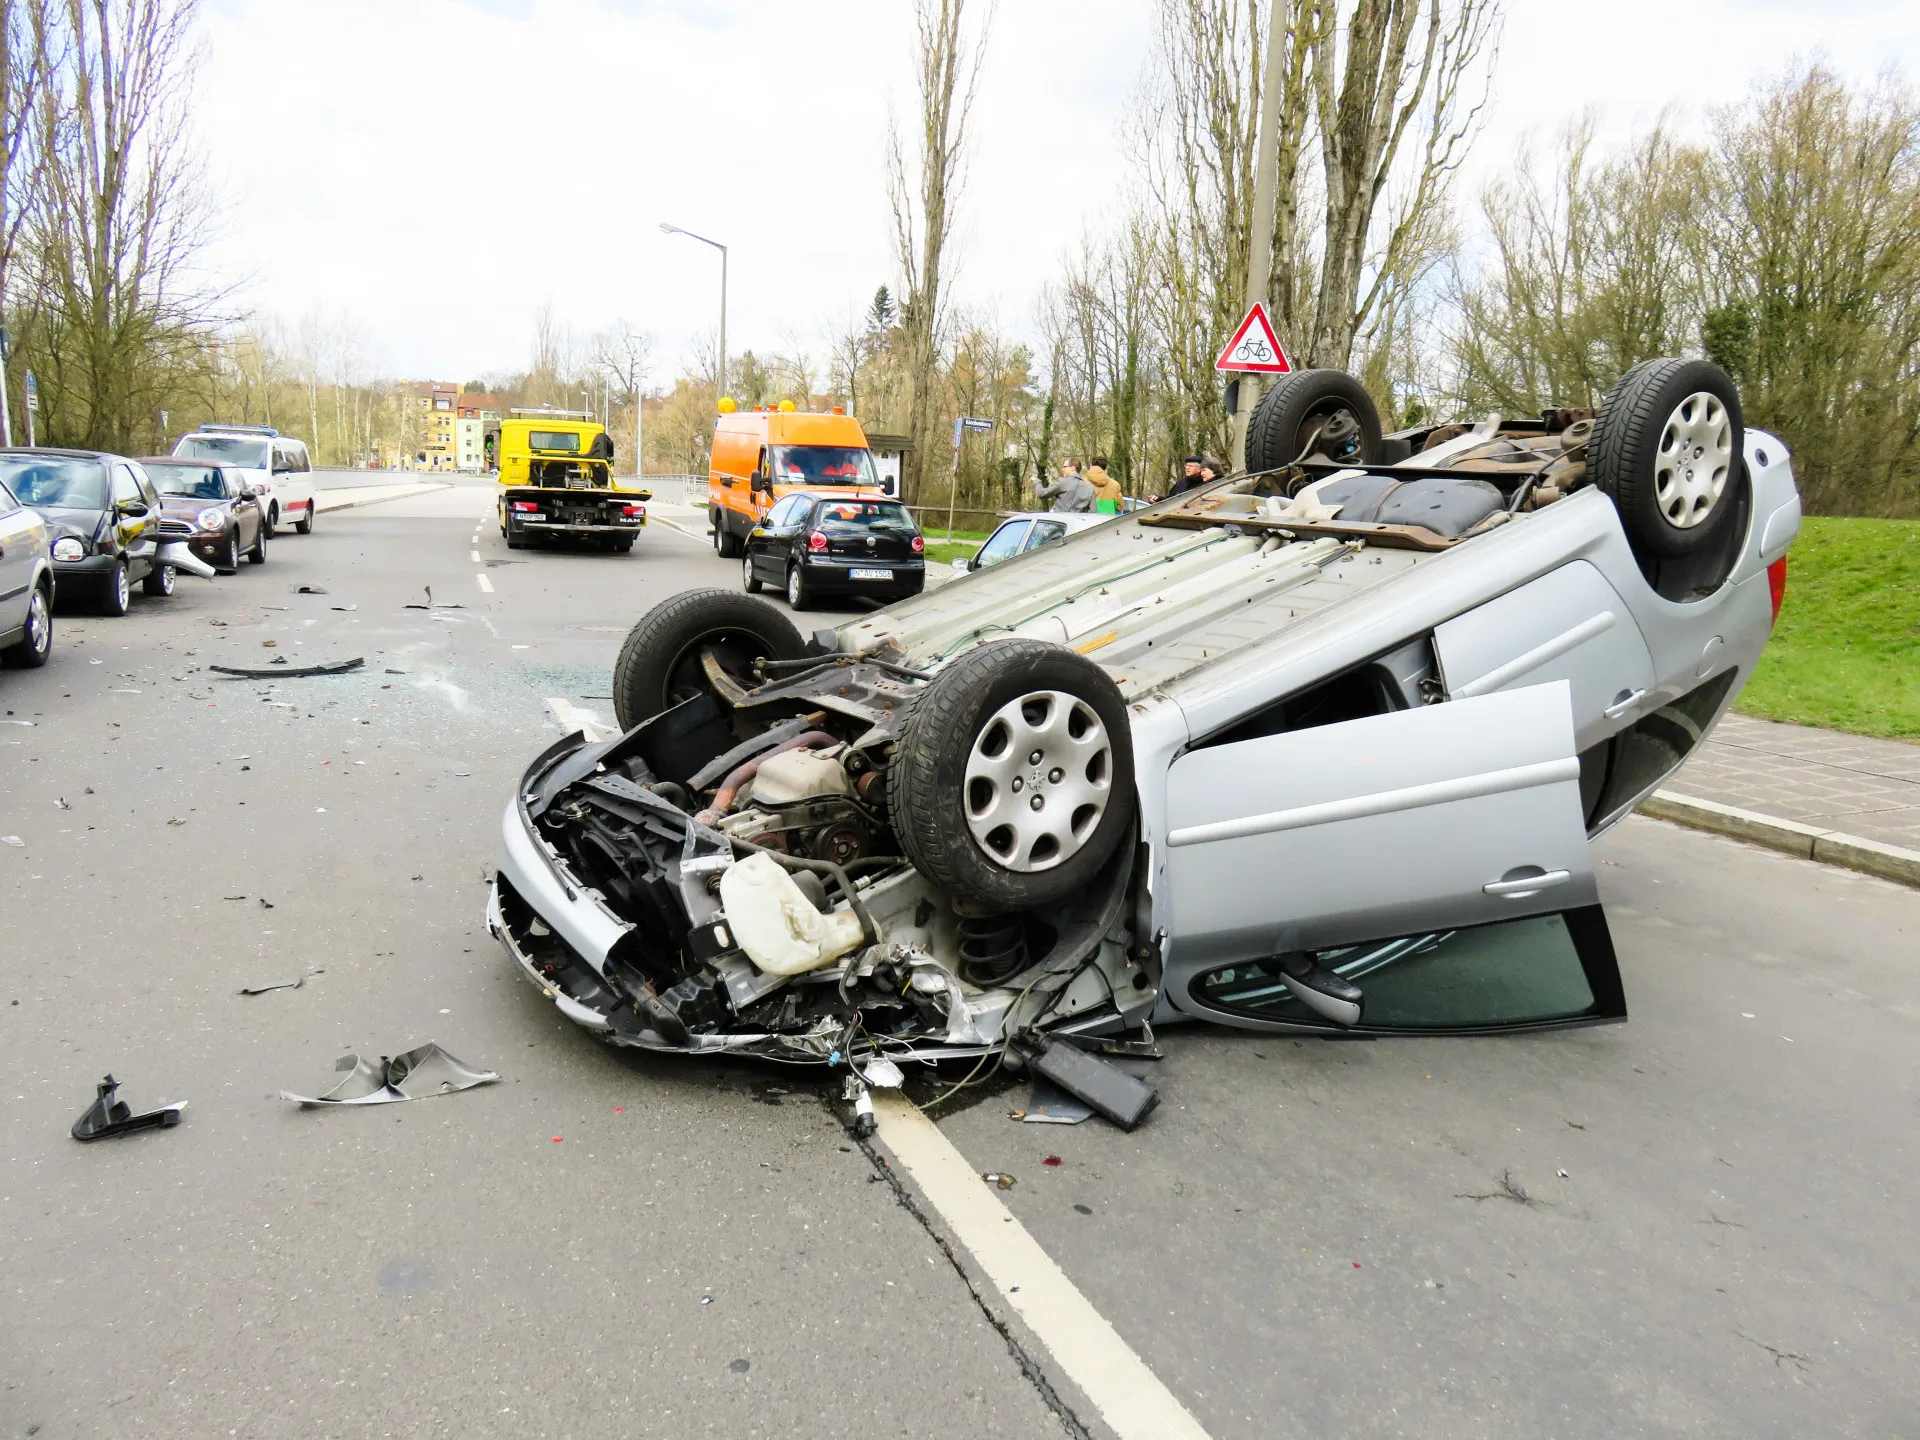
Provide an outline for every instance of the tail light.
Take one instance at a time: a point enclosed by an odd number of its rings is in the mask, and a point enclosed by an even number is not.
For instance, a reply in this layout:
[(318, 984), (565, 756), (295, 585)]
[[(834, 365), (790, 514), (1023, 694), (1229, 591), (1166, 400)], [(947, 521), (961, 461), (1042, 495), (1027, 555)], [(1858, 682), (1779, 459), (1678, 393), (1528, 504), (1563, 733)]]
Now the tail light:
[(809, 534), (808, 541), (808, 550), (813, 553), (825, 553), (829, 547), (828, 539), (823, 532), (816, 530)]
[(541, 506), (536, 502), (512, 502), (512, 508), (517, 513), (529, 513), (538, 512)]
[(1784, 600), (1787, 578), (1787, 557), (1784, 555), (1768, 566), (1767, 571), (1772, 614), (1772, 622), (1776, 623)]
[(646, 508), (642, 505), (627, 505), (622, 508), (622, 514), (629, 517), (640, 516), (644, 516)]
[(923, 553), (925, 548), (925, 542), (923, 537), (919, 535), (915, 535), (911, 542), (911, 552), (917, 555)]

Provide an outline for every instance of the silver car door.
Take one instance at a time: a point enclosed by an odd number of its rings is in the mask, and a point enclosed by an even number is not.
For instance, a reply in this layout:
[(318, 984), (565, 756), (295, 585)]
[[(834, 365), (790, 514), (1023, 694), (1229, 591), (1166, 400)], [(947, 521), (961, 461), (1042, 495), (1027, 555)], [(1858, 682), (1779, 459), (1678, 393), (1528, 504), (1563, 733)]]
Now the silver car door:
[[(1592, 903), (1595, 891), (1581, 811), (1566, 682), (1190, 750), (1169, 767), (1167, 875), (1171, 913), (1170, 949), (1184, 960), (1230, 959), (1333, 945)], [(1536, 874), (1538, 885), (1512, 884)]]
[(29, 590), (35, 571), (38, 550), (35, 541), (40, 524), (37, 512), (20, 505), (5, 485), (0, 485), (0, 633), (7, 633), (25, 624), (30, 597)]
[(1449, 696), (1457, 700), (1564, 679), (1570, 684), (1577, 748), (1583, 750), (1637, 718), (1641, 702), (1655, 686), (1655, 670), (1649, 649), (1624, 601), (1596, 566), (1584, 560), (1569, 563), (1435, 628), (1435, 648)]
[(1467, 1032), (1589, 1022), (1624, 1016), (1618, 976), (1597, 897), (1581, 810), (1566, 681), (1193, 750), (1169, 768), (1166, 882), (1171, 922), (1165, 944), (1165, 994), (1175, 1006), (1228, 1024), (1333, 1029), (1281, 982), (1271, 957), (1305, 955), (1357, 984), (1369, 998), (1356, 1029)]

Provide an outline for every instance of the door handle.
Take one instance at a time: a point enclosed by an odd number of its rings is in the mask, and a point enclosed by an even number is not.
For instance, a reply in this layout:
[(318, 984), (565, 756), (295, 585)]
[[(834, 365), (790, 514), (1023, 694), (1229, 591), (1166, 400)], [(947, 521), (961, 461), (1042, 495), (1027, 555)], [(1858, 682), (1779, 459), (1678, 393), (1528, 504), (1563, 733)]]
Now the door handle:
[(1648, 693), (1644, 688), (1623, 695), (1612, 704), (1604, 708), (1602, 712), (1604, 718), (1611, 719), (1617, 718), (1634, 707)]
[(1563, 883), (1571, 879), (1571, 871), (1559, 869), (1513, 879), (1506, 879), (1490, 882), (1482, 886), (1482, 893), (1494, 897), (1522, 897)]

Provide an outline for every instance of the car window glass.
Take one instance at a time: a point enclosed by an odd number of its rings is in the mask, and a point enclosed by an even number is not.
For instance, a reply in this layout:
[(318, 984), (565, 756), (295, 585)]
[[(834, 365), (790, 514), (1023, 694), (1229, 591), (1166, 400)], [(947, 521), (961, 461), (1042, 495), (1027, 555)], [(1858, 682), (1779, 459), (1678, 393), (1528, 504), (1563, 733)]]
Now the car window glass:
[(266, 469), (268, 464), (269, 442), (255, 438), (194, 434), (182, 438), (173, 451), (177, 457), (223, 461), (228, 464), (255, 469)]
[(0, 515), (10, 514), (20, 507), (20, 503), (4, 483), (0, 483)]
[(105, 467), (95, 461), (16, 456), (0, 457), (0, 475), (24, 505), (39, 507), (101, 510), (108, 504)]
[(137, 501), (142, 499), (139, 484), (127, 466), (123, 464), (112, 465), (112, 498), (117, 503), (128, 501)]
[(149, 472), (162, 494), (200, 499), (219, 500), (227, 493), (223, 486), (220, 469), (208, 467), (168, 465), (155, 467)]
[(1031, 521), (1009, 521), (994, 532), (978, 553), (977, 558), (981, 566), (991, 565), (1009, 558), (1018, 552), (1031, 526)]
[(142, 466), (133, 467), (136, 480), (140, 488), (142, 498), (151, 506), (158, 506), (159, 500), (157, 488), (152, 478)]
[(307, 450), (303, 443), (293, 442), (290, 447), (291, 468), (298, 473), (306, 473), (310, 471), (310, 462)]
[[(1603, 1015), (1567, 915), (1550, 914), (1313, 952), (1313, 960), (1360, 988), (1364, 997), (1362, 1028), (1414, 1031), (1508, 1026)], [(1338, 1029), (1294, 997), (1271, 959), (1216, 968), (1199, 976), (1191, 986), (1195, 998), (1210, 1008), (1268, 1021)]]
[(223, 470), (227, 495), (236, 498), (242, 495), (247, 488), (246, 478), (235, 470)]
[(1036, 521), (1033, 526), (1032, 533), (1022, 550), (1029, 550), (1062, 538), (1068, 532), (1065, 523), (1054, 521)]
[(774, 446), (772, 463), (775, 481), (786, 484), (873, 485), (876, 481), (870, 453), (865, 449), (854, 447), (814, 445)]
[(780, 501), (769, 514), (766, 523), (770, 528), (783, 526), (794, 523), (800, 511), (808, 503), (805, 497), (789, 496)]
[(909, 513), (900, 503), (889, 501), (827, 500), (820, 503), (814, 522), (818, 528), (833, 536), (845, 536), (870, 532), (882, 535), (909, 537), (918, 532)]

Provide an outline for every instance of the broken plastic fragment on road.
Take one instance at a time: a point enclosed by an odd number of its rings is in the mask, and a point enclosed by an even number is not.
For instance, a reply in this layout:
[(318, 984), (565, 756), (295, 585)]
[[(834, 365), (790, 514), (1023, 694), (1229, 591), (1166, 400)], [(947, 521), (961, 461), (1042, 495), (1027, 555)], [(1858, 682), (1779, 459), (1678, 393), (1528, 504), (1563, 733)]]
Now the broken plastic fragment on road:
[(354, 657), (347, 660), (312, 666), (283, 669), (269, 669), (212, 665), (207, 667), (210, 671), (236, 678), (261, 679), (281, 679), (344, 674), (361, 668), (364, 664), (364, 657)]
[(391, 1103), (452, 1093), (500, 1080), (498, 1072), (476, 1070), (431, 1042), (393, 1057), (381, 1056), (377, 1064), (351, 1052), (336, 1062), (335, 1070), (343, 1076), (331, 1089), (314, 1098), (283, 1090), (281, 1096), (304, 1107), (332, 1104), (355, 1105)]
[(302, 975), (291, 981), (277, 982), (252, 987), (241, 987), (237, 993), (244, 996), (253, 996), (283, 989), (297, 989), (303, 987), (306, 976)]
[(71, 1134), (77, 1141), (90, 1141), (152, 1128), (169, 1128), (177, 1125), (188, 1102), (176, 1102), (136, 1115), (126, 1103), (116, 1098), (118, 1083), (109, 1073), (98, 1085), (95, 1100), (71, 1127)]

